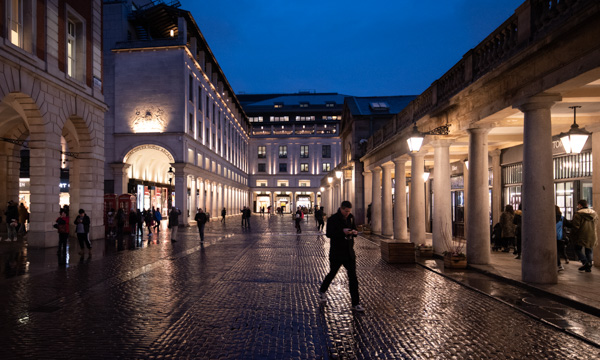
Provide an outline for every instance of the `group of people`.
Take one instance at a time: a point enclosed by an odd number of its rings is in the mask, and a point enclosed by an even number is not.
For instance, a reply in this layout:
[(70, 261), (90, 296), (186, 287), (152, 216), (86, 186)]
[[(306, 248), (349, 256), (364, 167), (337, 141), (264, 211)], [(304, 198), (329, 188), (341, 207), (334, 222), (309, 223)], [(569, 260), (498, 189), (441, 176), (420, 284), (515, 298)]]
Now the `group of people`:
[[(596, 225), (598, 221), (598, 215), (593, 209), (589, 208), (587, 201), (582, 199), (577, 202), (577, 209), (571, 221), (567, 220), (563, 215), (559, 207), (555, 206), (556, 237), (557, 245), (557, 267), (558, 271), (563, 271), (564, 267), (561, 263), (561, 256), (568, 264), (567, 246), (569, 242), (572, 242), (575, 251), (582, 265), (578, 270), (584, 272), (591, 272), (592, 264), (592, 251), (597, 242)], [(521, 259), (522, 229), (522, 212), (520, 208), (514, 212), (513, 205), (506, 205), (504, 211), (501, 215), (499, 223), (494, 226), (493, 232), (492, 236), (494, 240), (493, 250), (498, 251), (509, 252), (512, 246), (516, 259)]]
[[(26, 224), (29, 220), (29, 212), (24, 203), (20, 203), (18, 207), (11, 199), (7, 204), (7, 208), (4, 214), (5, 215), (7, 231), (7, 237), (4, 241), (16, 241), (19, 235), (25, 235), (27, 232), (26, 228)], [(0, 222), (2, 219), (0, 216)]]
[(239, 211), (242, 213), (242, 221), (241, 226), (244, 228), (248, 228), (252, 227), (250, 225), (251, 209), (249, 207), (245, 206)]

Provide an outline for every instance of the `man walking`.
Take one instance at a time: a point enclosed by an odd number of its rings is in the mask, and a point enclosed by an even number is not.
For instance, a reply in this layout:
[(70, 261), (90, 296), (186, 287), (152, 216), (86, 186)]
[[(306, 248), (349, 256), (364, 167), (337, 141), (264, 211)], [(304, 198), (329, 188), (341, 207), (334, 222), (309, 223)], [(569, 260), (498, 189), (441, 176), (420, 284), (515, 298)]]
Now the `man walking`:
[(320, 302), (326, 302), (326, 292), (332, 281), (335, 277), (339, 269), (343, 265), (348, 273), (350, 296), (351, 294), (352, 310), (359, 312), (364, 312), (364, 308), (360, 305), (359, 296), (358, 281), (356, 273), (356, 256), (353, 248), (354, 242), (354, 238), (358, 234), (354, 218), (351, 213), (352, 205), (349, 201), (343, 201), (336, 214), (329, 218), (326, 232), (326, 236), (330, 238), (330, 251), (329, 255), (330, 267), (330, 271), (326, 276), (323, 281), (319, 291)]
[(197, 223), (199, 233), (200, 237), (200, 242), (204, 244), (204, 231), (205, 225), (207, 221), (207, 217), (203, 210), (204, 209), (199, 208), (197, 213), (195, 216), (195, 220)]
[(578, 210), (575, 214), (571, 223), (572, 230), (571, 235), (575, 245), (575, 249), (583, 266), (578, 269), (580, 271), (591, 272), (593, 256), (592, 251), (597, 242), (596, 225), (598, 221), (598, 216), (596, 212), (588, 207), (588, 202), (583, 199), (578, 201), (577, 208)]
[(176, 242), (177, 240), (177, 236), (179, 224), (179, 216), (181, 215), (181, 211), (177, 208), (173, 207), (169, 213), (168, 216), (168, 227), (171, 231), (171, 242)]

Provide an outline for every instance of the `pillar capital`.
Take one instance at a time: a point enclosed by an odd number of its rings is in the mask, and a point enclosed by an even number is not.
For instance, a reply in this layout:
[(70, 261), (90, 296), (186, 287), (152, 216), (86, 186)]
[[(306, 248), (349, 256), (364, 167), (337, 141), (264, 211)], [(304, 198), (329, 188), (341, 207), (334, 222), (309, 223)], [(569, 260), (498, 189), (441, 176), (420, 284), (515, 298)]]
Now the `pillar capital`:
[(467, 129), (467, 132), (471, 135), (485, 135), (491, 131), (492, 129), (492, 127), (491, 126), (487, 127), (482, 127), (476, 127)]
[(371, 172), (376, 173), (378, 173), (382, 171), (382, 167), (380, 166), (374, 166), (371, 170)]
[(536, 110), (543, 109), (549, 109), (557, 102), (562, 100), (562, 96), (559, 94), (542, 94), (537, 95), (519, 100), (513, 105), (513, 108), (516, 108), (523, 112)]
[(394, 168), (394, 164), (389, 162), (388, 163), (382, 164), (381, 167), (383, 169), (390, 169)]
[(117, 174), (122, 174), (126, 172), (132, 165), (133, 164), (123, 163), (112, 163), (110, 165), (113, 170), (114, 173)]
[(431, 142), (430, 140), (429, 144), (435, 148), (440, 147), (450, 147), (455, 140), (454, 138), (440, 137), (442, 136), (434, 138)]
[(492, 157), (499, 157), (501, 154), (501, 149), (494, 149), (489, 152)]
[(406, 155), (402, 155), (402, 156), (397, 157), (392, 160), (394, 163), (395, 164), (399, 164), (406, 163), (409, 159), (410, 158)]

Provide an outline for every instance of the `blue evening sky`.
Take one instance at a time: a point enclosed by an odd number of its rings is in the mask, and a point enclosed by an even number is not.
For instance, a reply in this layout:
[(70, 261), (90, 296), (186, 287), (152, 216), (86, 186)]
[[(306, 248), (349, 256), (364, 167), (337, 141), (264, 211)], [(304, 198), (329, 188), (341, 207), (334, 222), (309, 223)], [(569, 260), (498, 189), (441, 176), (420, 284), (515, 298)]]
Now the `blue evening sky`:
[(228, 80), (236, 93), (268, 93), (277, 92), (292, 93), (301, 90), (311, 90), (361, 96), (420, 94), (510, 16), (525, 0), (373, 0), (367, 1), (343, 0), (181, 0), (181, 8), (191, 12), (209, 44)]

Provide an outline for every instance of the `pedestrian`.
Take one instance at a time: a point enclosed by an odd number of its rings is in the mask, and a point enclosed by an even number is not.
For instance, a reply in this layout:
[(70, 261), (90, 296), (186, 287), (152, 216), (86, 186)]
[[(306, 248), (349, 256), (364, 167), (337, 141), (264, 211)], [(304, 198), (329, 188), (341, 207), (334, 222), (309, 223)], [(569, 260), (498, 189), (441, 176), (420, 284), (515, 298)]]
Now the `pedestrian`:
[(143, 236), (144, 218), (143, 214), (140, 209), (137, 209), (136, 217), (137, 219), (137, 231), (139, 232), (140, 236)]
[(90, 256), (92, 255), (91, 250), (91, 244), (89, 240), (90, 218), (88, 217), (83, 209), (79, 209), (79, 213), (74, 222), (76, 229), (77, 238), (79, 243), (80, 249), (79, 254), (83, 256), (85, 253), (85, 246), (88, 250), (88, 255)]
[(125, 216), (124, 212), (122, 208), (119, 208), (116, 214), (115, 218), (117, 225), (117, 235), (122, 237), (124, 228), (125, 222)]
[(109, 238), (111, 236), (117, 235), (116, 234), (115, 215), (114, 208), (110, 208), (107, 214), (107, 220), (108, 234)]
[(500, 224), (502, 228), (502, 240), (503, 252), (509, 252), (509, 247), (513, 244), (515, 236), (515, 225), (513, 224), (514, 216), (514, 210), (512, 205), (505, 205), (505, 211), (501, 215), (500, 220)]
[(144, 219), (146, 226), (148, 230), (148, 236), (151, 237), (152, 235), (152, 230), (153, 220), (154, 218), (153, 211), (149, 209), (148, 209), (144, 211)]
[(296, 212), (295, 215), (295, 220), (294, 218), (295, 223), (296, 233), (301, 233), (301, 228), (300, 224), (301, 222), (303, 217), (303, 213), (300, 207), (298, 207)]
[(341, 266), (344, 266), (347, 272), (349, 281), (349, 288), (351, 299), (352, 309), (358, 312), (365, 312), (359, 301), (359, 292), (358, 281), (356, 271), (356, 255), (353, 248), (354, 244), (354, 239), (358, 233), (354, 217), (351, 213), (352, 205), (349, 201), (343, 201), (336, 214), (329, 217), (326, 235), (330, 240), (330, 250), (329, 254), (330, 270), (323, 280), (319, 290), (319, 300), (323, 303), (327, 301), (326, 296), (326, 292)]
[(8, 240), (13, 241), (17, 241), (17, 231), (19, 215), (18, 209), (15, 203), (11, 199), (7, 204), (7, 209), (5, 213), (7, 226), (7, 234)]
[(156, 209), (153, 214), (155, 223), (154, 227), (158, 234), (159, 231), (160, 233), (160, 227), (162, 219), (162, 215), (160, 211), (160, 208), (156, 208)]
[(57, 229), (59, 238), (59, 248), (56, 255), (62, 256), (66, 256), (66, 250), (68, 241), (69, 233), (69, 220), (67, 212), (63, 207), (60, 211), (60, 216), (56, 220), (54, 226)]
[(177, 240), (177, 236), (179, 224), (179, 215), (181, 215), (181, 211), (177, 208), (173, 207), (170, 212), (168, 216), (168, 227), (171, 231), (171, 242), (176, 242)]
[(207, 217), (203, 210), (204, 209), (199, 208), (196, 215), (195, 216), (195, 220), (197, 223), (200, 238), (200, 242), (204, 244), (204, 231), (205, 225), (207, 221)]
[(224, 206), (223, 209), (221, 211), (221, 215), (222, 217), (221, 222), (224, 223), (225, 223), (226, 213), (226, 209)]
[(559, 207), (555, 205), (556, 225), (557, 250), (557, 259), (558, 271), (563, 271), (564, 269), (561, 263), (560, 258), (562, 254), (563, 255), (567, 264), (569, 262), (566, 250), (566, 243), (565, 238), (566, 238), (564, 230), (565, 219), (562, 215), (562, 213)]
[(578, 201), (577, 207), (578, 211), (574, 215), (570, 225), (572, 229), (571, 234), (571, 238), (573, 242), (579, 258), (583, 265), (583, 266), (578, 269), (580, 271), (591, 272), (593, 257), (593, 248), (597, 243), (596, 225), (598, 221), (598, 216), (596, 212), (588, 207), (587, 201), (583, 199)]
[(520, 259), (521, 257), (522, 243), (522, 208), (521, 204), (518, 204), (515, 213), (513, 220), (513, 224), (515, 224), (515, 228), (516, 244), (515, 251), (512, 253), (516, 255), (515, 259)]
[(369, 204), (367, 210), (367, 224), (370, 225), (371, 225), (371, 219), (372, 213), (371, 208), (372, 204)]
[(322, 232), (324, 227), (324, 207), (322, 206), (315, 212), (315, 216), (317, 220), (317, 230), (320, 232)]
[(25, 234), (27, 233), (26, 226), (26, 222), (28, 221), (29, 217), (29, 213), (27, 209), (24, 204), (25, 203), (20, 203), (18, 210), (19, 218), (19, 226), (18, 233), (21, 234)]
[(131, 208), (128, 215), (128, 220), (130, 228), (130, 234), (135, 237), (137, 233), (136, 229), (138, 221), (137, 214), (135, 210), (136, 209)]

